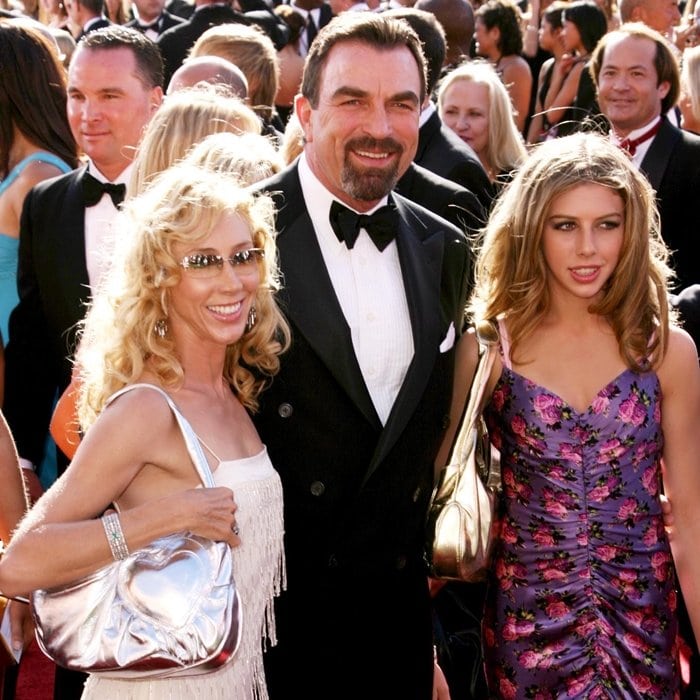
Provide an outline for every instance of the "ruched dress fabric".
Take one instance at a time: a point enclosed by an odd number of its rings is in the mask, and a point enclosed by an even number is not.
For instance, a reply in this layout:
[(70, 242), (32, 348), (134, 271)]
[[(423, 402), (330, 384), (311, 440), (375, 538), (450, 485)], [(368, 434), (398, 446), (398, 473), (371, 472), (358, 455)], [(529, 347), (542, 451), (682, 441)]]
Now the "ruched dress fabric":
[[(4, 345), (7, 345), (9, 336), (8, 325), (10, 313), (18, 303), (17, 280), (18, 253), (19, 239), (0, 232), (0, 331)], [(0, 183), (0, 195), (13, 184), (27, 165), (32, 162), (37, 161), (48, 163), (55, 166), (63, 173), (69, 172), (72, 168), (56, 155), (46, 152), (36, 152), (20, 161)]]
[(485, 413), (494, 445), (501, 451), (503, 482), (501, 533), (496, 546), (484, 621), (485, 662), (491, 698), (558, 698), (666, 700), (679, 697), (679, 677), (675, 659), (677, 638), (675, 574), (660, 506), (662, 436), (660, 422), (660, 386), (656, 373), (626, 370), (601, 389), (585, 412), (579, 413), (558, 396), (512, 370), (501, 327), (504, 368)]
[(232, 488), (237, 506), (236, 517), (242, 543), (233, 549), (233, 570), (242, 605), (242, 638), (238, 650), (232, 659), (221, 668), (207, 674), (136, 680), (107, 678), (94, 674), (89, 676), (82, 696), (83, 700), (191, 700), (198, 697), (207, 700), (268, 700), (263, 665), (263, 648), (266, 643), (276, 644), (273, 599), (286, 586), (283, 541), (283, 508), (281, 482), (264, 447), (258, 455), (238, 460), (221, 462), (213, 473), (216, 485)]

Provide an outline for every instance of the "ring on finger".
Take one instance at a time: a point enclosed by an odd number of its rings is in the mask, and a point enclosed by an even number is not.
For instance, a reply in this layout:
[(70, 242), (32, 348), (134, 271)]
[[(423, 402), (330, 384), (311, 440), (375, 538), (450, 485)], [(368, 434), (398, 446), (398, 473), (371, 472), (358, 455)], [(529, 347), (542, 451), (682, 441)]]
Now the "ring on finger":
[(232, 527), (232, 531), (237, 537), (240, 533), (240, 529), (238, 525), (233, 525)]

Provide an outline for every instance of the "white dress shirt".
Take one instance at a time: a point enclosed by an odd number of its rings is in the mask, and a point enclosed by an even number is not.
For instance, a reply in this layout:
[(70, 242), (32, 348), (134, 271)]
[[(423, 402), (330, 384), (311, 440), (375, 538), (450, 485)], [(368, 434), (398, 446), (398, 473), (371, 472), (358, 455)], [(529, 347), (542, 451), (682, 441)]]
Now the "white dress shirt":
[[(351, 332), (353, 346), (362, 374), (380, 420), (385, 425), (414, 354), (413, 335), (396, 241), (392, 241), (382, 252), (378, 250), (365, 230), (361, 229), (354, 247), (350, 250), (337, 237), (330, 224), (329, 213), (334, 197), (313, 174), (303, 153), (298, 168), (304, 198), (333, 287)], [(386, 197), (374, 209), (386, 204)]]
[[(91, 291), (95, 292), (110, 262), (114, 245), (114, 240), (113, 236), (117, 234), (118, 211), (109, 195), (105, 193), (96, 205), (85, 208), (85, 248), (86, 262)], [(128, 184), (133, 165), (131, 163), (113, 182), (117, 184)], [(93, 162), (89, 160), (88, 171), (93, 177), (102, 182), (109, 181), (97, 168)]]

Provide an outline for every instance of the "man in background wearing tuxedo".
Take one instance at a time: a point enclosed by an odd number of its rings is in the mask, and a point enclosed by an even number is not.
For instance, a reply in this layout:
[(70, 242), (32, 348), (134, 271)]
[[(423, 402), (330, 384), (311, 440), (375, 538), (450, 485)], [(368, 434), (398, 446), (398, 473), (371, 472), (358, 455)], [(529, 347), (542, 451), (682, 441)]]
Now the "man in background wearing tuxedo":
[[(110, 225), (114, 220), (129, 176), (131, 162), (143, 129), (162, 101), (162, 60), (155, 44), (137, 31), (114, 25), (88, 34), (78, 44), (69, 68), (67, 112), (72, 133), (89, 160), (86, 166), (34, 186), (25, 200), (21, 219), (18, 272), (19, 303), (10, 316), (10, 339), (5, 352), (5, 395), (3, 408), (24, 466), (39, 465), (55, 398), (68, 386), (71, 376), (71, 362), (76, 340), (76, 324), (83, 318), (90, 295), (107, 263)], [(57, 669), (55, 699), (80, 698), (84, 675)], [(67, 459), (58, 453), (59, 473), (66, 467)]]

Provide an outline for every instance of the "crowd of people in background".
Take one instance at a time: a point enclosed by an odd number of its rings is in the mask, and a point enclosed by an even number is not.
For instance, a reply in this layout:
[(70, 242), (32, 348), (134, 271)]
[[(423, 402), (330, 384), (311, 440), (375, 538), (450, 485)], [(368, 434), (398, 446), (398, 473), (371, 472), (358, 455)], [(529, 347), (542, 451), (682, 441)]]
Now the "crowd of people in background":
[[(674, 463), (665, 483), (686, 539), (693, 530), (687, 500), (696, 493), (685, 456), (696, 448), (666, 417), (699, 407), (692, 348), (675, 323), (700, 344), (700, 239), (694, 202), (700, 189), (700, 0), (316, 0), (0, 0), (0, 538), (7, 546), (26, 509), (49, 494), (23, 523), (7, 562), (20, 561), (23, 574), (0, 578), (17, 591), (67, 581), (66, 566), (83, 570), (110, 557), (90, 519), (121, 498), (125, 529), (136, 545), (167, 531), (134, 488), (174, 457), (145, 430), (150, 413), (165, 426), (169, 413), (158, 397), (124, 397), (106, 412), (112, 392), (143, 381), (162, 387), (195, 416), (209, 396), (215, 415), (194, 425), (214, 448), (212, 465), (258, 458), (277, 498), (277, 471), (283, 494), (288, 588), (275, 603), (279, 645), (265, 651), (266, 681), (257, 647), (284, 574), (276, 570), (253, 614), (256, 632), (246, 641), (251, 674), (226, 679), (260, 698), (387, 697), (451, 700), (540, 697), (700, 698), (700, 655), (692, 630), (700, 624), (689, 562), (659, 574), (648, 561), (668, 556), (657, 491), (634, 480), (634, 492), (654, 522), (653, 543), (637, 522), (601, 543), (621, 552), (630, 536), (645, 542), (635, 554), (648, 615), (669, 618), (662, 634), (624, 635), (639, 609), (628, 589), (606, 589), (600, 605), (625, 608), (627, 621), (600, 630), (607, 643), (586, 646), (585, 635), (559, 632), (553, 593), (535, 577), (541, 562), (521, 557), (525, 541), (541, 546), (530, 499), (552, 497), (547, 485), (531, 485), (513, 456), (505, 498), (511, 539), (504, 538), (493, 584), (427, 583), (421, 549), (422, 525), (460, 385), (476, 356), (466, 319), (502, 315), (499, 384), (494, 373), (489, 421), (501, 438), (525, 415), (535, 440), (540, 416), (512, 403), (507, 390), (537, 393), (524, 377), (539, 376), (539, 389), (578, 373), (568, 363), (543, 361), (548, 344), (561, 341), (573, 318), (596, 352), (572, 355), (617, 370), (605, 400), (644, 402), (644, 432), (630, 431), (627, 445), (646, 440), (635, 458), (660, 484), (660, 459)], [(205, 297), (186, 261), (204, 250), (231, 279), (243, 279), (235, 328), (223, 335), (191, 309)], [(604, 269), (593, 307), (567, 301), (574, 293), (556, 275), (566, 253), (563, 232), (591, 224), (608, 258), (578, 270), (579, 281)], [(97, 314), (115, 277), (115, 259), (150, 290), (143, 319)], [(576, 611), (578, 626), (604, 626), (581, 602), (596, 595), (573, 564), (582, 590), (556, 605)], [(112, 464), (109, 426), (128, 419), (139, 439)], [(80, 698), (86, 676), (56, 667), (55, 699)], [(564, 407), (550, 440), (591, 405), (582, 399)], [(586, 540), (589, 534), (550, 527), (556, 550)], [(375, 240), (371, 218), (380, 213), (394, 230), (386, 240)], [(189, 517), (205, 533), (204, 502), (188, 499)], [(546, 628), (535, 651), (516, 626)], [(94, 698), (132, 691), (88, 681)], [(194, 687), (156, 684), (149, 692), (185, 694)], [(147, 469), (128, 471), (136, 450), (149, 454)], [(217, 321), (234, 314), (231, 301), (216, 300)], [(543, 660), (576, 652), (584, 656), (550, 668)], [(570, 233), (571, 246), (594, 249), (598, 242)], [(13, 674), (0, 687), (0, 700), (14, 699)], [(583, 391), (572, 378), (552, 401)], [(174, 499), (167, 478), (149, 496)], [(161, 262), (137, 271), (136, 256), (149, 254)], [(52, 553), (52, 566), (34, 576), (30, 568)], [(77, 542), (93, 542), (78, 560), (68, 551)], [(119, 245), (126, 229), (137, 233), (131, 251)], [(113, 325), (115, 347), (93, 329)], [(83, 448), (82, 437), (91, 424), (97, 444)], [(28, 611), (13, 603), (13, 620), (27, 622)], [(236, 235), (223, 234), (221, 220), (236, 220)], [(110, 465), (137, 480), (109, 479)], [(519, 597), (508, 589), (520, 566)], [(615, 530), (616, 520), (605, 516), (598, 525)], [(591, 494), (571, 477), (582, 501)], [(175, 469), (172, 481), (194, 486)], [(101, 468), (88, 477), (91, 454)], [(228, 440), (226, 424), (244, 436)], [(253, 263), (234, 257), (253, 250)], [(241, 501), (258, 509), (257, 494)]]

